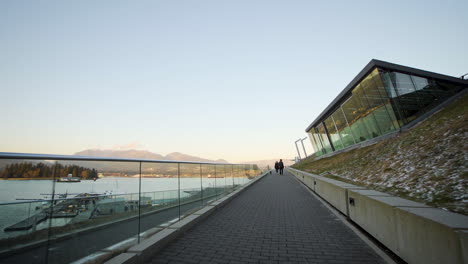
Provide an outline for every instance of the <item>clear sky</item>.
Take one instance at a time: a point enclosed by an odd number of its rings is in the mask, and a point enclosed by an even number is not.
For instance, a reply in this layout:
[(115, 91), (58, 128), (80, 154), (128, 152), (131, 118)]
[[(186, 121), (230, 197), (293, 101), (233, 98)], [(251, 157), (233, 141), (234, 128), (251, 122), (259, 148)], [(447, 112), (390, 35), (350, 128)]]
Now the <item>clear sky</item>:
[[(176, 151), (213, 159), (222, 158), (232, 162), (278, 158), (293, 158), (296, 154), (294, 141), (306, 136), (305, 129), (372, 58), (458, 77), (468, 72), (468, 1), (374, 1), (216, 0), (152, 1), (40, 1), (2, 0), (0, 6), (0, 152), (71, 154), (89, 148), (136, 148), (164, 154)], [(305, 141), (310, 150), (310, 141)]]

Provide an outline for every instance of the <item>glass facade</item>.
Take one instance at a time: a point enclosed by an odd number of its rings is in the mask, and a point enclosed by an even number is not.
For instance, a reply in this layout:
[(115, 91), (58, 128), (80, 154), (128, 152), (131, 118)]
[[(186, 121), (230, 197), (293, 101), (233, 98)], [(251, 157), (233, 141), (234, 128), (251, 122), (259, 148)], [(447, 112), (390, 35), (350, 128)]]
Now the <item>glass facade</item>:
[(316, 156), (320, 156), (352, 145), (396, 131), (438, 105), (445, 100), (459, 92), (468, 85), (456, 84), (427, 77), (418, 76), (402, 72), (376, 67), (352, 88), (346, 99), (339, 104), (326, 116), (308, 131)]

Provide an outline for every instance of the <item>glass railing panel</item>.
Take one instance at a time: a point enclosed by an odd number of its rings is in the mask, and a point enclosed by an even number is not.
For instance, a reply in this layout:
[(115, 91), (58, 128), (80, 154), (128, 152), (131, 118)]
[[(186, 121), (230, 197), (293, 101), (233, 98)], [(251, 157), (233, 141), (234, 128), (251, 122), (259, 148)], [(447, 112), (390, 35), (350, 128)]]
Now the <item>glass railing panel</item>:
[(201, 164), (192, 164), (180, 163), (180, 211), (182, 216), (194, 211), (202, 206), (202, 189)]
[(179, 197), (178, 193), (179, 175), (179, 168), (177, 163), (142, 162), (142, 172), (141, 185), (142, 195), (140, 227), (142, 233), (143, 232), (157, 226), (166, 226), (179, 218)]
[[(0, 260), (0, 262), (6, 261), (14, 263), (20, 263), (28, 258), (17, 254), (21, 249), (31, 245), (40, 244), (45, 245), (49, 237), (48, 227), (49, 225), (48, 216), (50, 211), (54, 180), (54, 161), (46, 161), (15, 159), (0, 159), (0, 251), (1, 253), (9, 252), (10, 256), (5, 260)], [(43, 246), (37, 248), (28, 254), (29, 258), (36, 259), (39, 261), (46, 261), (47, 253), (47, 247)]]
[(212, 201), (217, 197), (218, 191), (216, 187), (215, 168), (215, 166), (211, 164), (202, 164), (201, 166), (202, 178), (202, 192), (203, 204), (207, 204)]
[(244, 170), (244, 166), (242, 165), (236, 165), (237, 171), (236, 173), (237, 177), (236, 182), (237, 188), (240, 188), (243, 184)]
[(226, 180), (228, 188), (228, 192), (232, 192), (234, 189), (234, 172), (233, 165), (228, 164), (226, 165), (225, 166), (226, 171), (227, 177), (226, 175)]
[(244, 165), (237, 165), (237, 181), (238, 187), (241, 187), (244, 183)]
[(0, 253), (8, 252), (8, 255), (0, 255), (0, 263), (67, 263), (72, 262), (127, 239), (138, 241), (146, 235), (148, 229), (155, 227), (165, 227), (177, 221), (181, 217), (214, 200), (223, 196), (247, 182), (259, 173), (258, 167), (250, 165), (171, 163), (153, 161), (117, 160), (113, 161), (76, 159), (47, 160), (36, 157), (14, 160), (3, 157), (0, 161), (0, 197)]
[(233, 177), (233, 190), (236, 190), (237, 189), (239, 185), (238, 180), (239, 170), (237, 166), (238, 165), (232, 165)]
[(50, 234), (48, 249), (48, 263), (68, 263), (79, 259), (107, 247), (129, 238), (137, 236), (139, 229), (139, 216), (140, 166), (139, 162), (78, 161), (70, 161), (56, 161), (56, 179), (54, 193), (56, 197), (51, 215)]
[(218, 192), (218, 198), (220, 198), (226, 194), (226, 190), (225, 171), (225, 166), (222, 164), (217, 164), (215, 165), (216, 171), (216, 178), (215, 176), (216, 185)]
[(47, 251), (47, 247), (39, 247), (35, 250), (29, 253), (27, 258), (19, 254), (22, 248), (35, 244), (46, 243), (49, 235), (48, 230), (49, 223), (47, 219), (47, 215), (51, 204), (41, 201), (38, 202), (5, 203), (0, 205), (0, 226), (1, 230), (0, 247), (1, 256), (5, 253), (12, 253), (6, 259), (0, 258), (0, 263), (27, 263), (28, 258), (34, 258), (41, 262), (46, 262)]
[(244, 175), (242, 175), (242, 183), (245, 184), (249, 181), (250, 171), (250, 165), (244, 165)]

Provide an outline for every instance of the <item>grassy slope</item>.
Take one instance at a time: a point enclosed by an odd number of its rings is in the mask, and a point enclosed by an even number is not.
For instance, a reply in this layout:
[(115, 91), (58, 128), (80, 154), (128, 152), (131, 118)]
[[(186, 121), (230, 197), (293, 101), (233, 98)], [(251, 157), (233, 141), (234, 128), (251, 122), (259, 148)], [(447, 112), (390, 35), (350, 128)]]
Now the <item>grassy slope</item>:
[(468, 94), (458, 100), (410, 130), (392, 138), (367, 147), (356, 149), (326, 158), (314, 161), (311, 158), (293, 166), (298, 169), (363, 186), (437, 207), (468, 215), (468, 171), (466, 166), (468, 158)]

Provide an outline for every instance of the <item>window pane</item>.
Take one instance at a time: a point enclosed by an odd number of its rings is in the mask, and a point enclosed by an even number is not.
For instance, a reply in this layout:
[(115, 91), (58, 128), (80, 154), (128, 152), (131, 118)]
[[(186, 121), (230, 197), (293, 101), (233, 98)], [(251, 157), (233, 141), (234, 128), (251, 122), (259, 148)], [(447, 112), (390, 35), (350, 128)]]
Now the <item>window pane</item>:
[(360, 115), (360, 105), (358, 100), (353, 94), (342, 106), (344, 112), (349, 125), (355, 138), (356, 142), (360, 142), (365, 140), (369, 137), (369, 133), (366, 126), (361, 122), (363, 121), (359, 119)]
[(390, 101), (391, 107), (394, 111), (395, 117), (397, 121), (399, 127), (403, 126), (405, 118), (404, 118), (403, 114), (399, 108), (399, 106), (397, 102), (397, 95), (392, 81), (391, 80), (390, 74), (389, 72), (385, 70), (379, 69), (380, 77), (386, 89)]
[(403, 95), (412, 93), (416, 91), (415, 87), (414, 87), (412, 82), (410, 76), (406, 74), (395, 72), (391, 72), (391, 74), (392, 80), (396, 89), (398, 96), (403, 96)]
[[(394, 122), (395, 122), (395, 117), (392, 110), (391, 115), (388, 111), (386, 105), (391, 105), (387, 95), (382, 83), (380, 80), (377, 68), (372, 73), (367, 76), (361, 83), (361, 87), (363, 91), (364, 96), (368, 105), (368, 111), (375, 121), (380, 135), (393, 131), (396, 129)], [(371, 120), (371, 124), (368, 125), (372, 133), (376, 133)]]
[(325, 154), (326, 153), (328, 153), (332, 152), (332, 149), (326, 133), (325, 128), (322, 123), (317, 127), (318, 137), (320, 140), (324, 149)]
[(426, 111), (434, 107), (455, 94), (459, 91), (461, 87), (454, 85), (442, 82), (415, 76), (410, 76), (417, 90), (417, 92), (422, 108)]
[(412, 83), (410, 76), (406, 74), (395, 72), (390, 72), (389, 74), (398, 96), (396, 99), (396, 103), (399, 110), (402, 115), (404, 123), (406, 124), (410, 122), (416, 118), (421, 114), (422, 107), (415, 89)]
[(314, 150), (314, 153), (317, 155), (319, 155), (320, 149), (316, 143), (314, 137), (314, 136), (312, 132), (309, 132), (308, 134)]
[[(379, 127), (380, 127), (383, 134), (393, 131), (399, 128), (400, 126), (395, 113), (396, 109), (392, 107), (392, 103), (386, 88), (380, 74), (378, 69), (376, 69), (371, 73), (375, 86), (375, 88), (378, 92), (380, 96), (381, 100), (382, 106), (375, 111), (375, 115), (379, 123)], [(388, 119), (385, 119), (383, 116), (386, 111)]]
[(315, 143), (316, 143), (317, 148), (317, 152), (316, 152), (318, 156), (322, 155), (324, 154), (324, 150), (322, 144), (320, 140), (317, 132), (317, 128), (315, 126), (312, 130), (312, 138), (313, 138)]
[[(366, 128), (367, 128), (368, 134), (365, 135), (365, 138), (368, 139), (376, 137), (380, 135), (380, 131), (374, 116), (372, 112), (372, 107), (369, 102), (369, 100), (364, 92), (364, 85), (358, 85), (353, 91), (353, 95), (357, 98), (360, 106), (359, 109), (359, 117)], [(365, 78), (361, 84), (365, 84), (369, 82), (369, 78)]]
[(324, 122), (329, 134), (333, 145), (336, 151), (337, 150), (344, 148), (344, 147), (341, 141), (339, 133), (337, 131), (334, 123), (331, 116), (324, 121), (326, 122)]
[(353, 135), (344, 115), (343, 114), (342, 109), (340, 108), (332, 114), (333, 119), (337, 128), (337, 130), (340, 134), (343, 145), (345, 147), (349, 146), (355, 143)]

